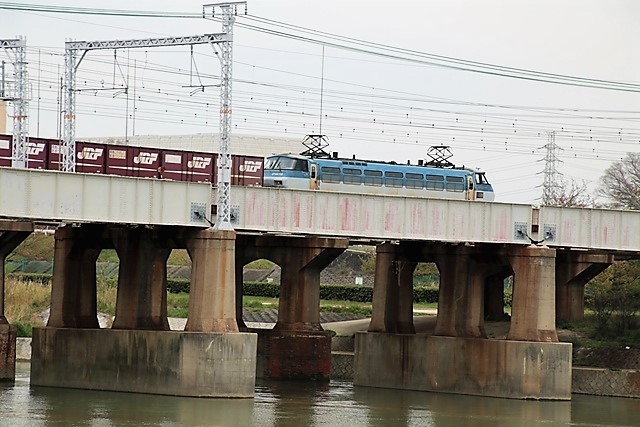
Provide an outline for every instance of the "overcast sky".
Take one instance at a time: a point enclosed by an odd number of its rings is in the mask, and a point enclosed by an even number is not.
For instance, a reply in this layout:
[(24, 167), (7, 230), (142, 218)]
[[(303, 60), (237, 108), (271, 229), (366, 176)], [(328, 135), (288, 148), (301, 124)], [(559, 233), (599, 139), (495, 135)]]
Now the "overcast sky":
[[(346, 156), (406, 162), (424, 158), (428, 145), (452, 145), (455, 163), (486, 170), (500, 201), (538, 203), (548, 132), (555, 131), (555, 141), (561, 148), (558, 167), (565, 179), (585, 180), (592, 191), (607, 165), (631, 151), (640, 151), (640, 93), (570, 86), (497, 76), (433, 65), (434, 60), (406, 61), (407, 57), (418, 52), (533, 71), (640, 85), (640, 1), (496, 1), (293, 1), (261, 0), (248, 2), (249, 16), (239, 16), (234, 31), (233, 133), (302, 138), (306, 133), (326, 133), (333, 149)], [(186, 47), (89, 52), (78, 69), (77, 137), (104, 135), (218, 133), (219, 65), (210, 46)], [(58, 131), (58, 98), (65, 39), (102, 40), (189, 35), (221, 31), (219, 22), (201, 19), (138, 18), (0, 10), (0, 39), (21, 35), (27, 38), (32, 97), (30, 104), (30, 134), (56, 138)], [(190, 1), (85, 2), (57, 0), (55, 6), (166, 11), (201, 13), (203, 2)], [(375, 54), (325, 45), (324, 53), (321, 44), (291, 39), (291, 34), (326, 41), (330, 39), (316, 32), (306, 33), (279, 23), (403, 49), (399, 52), (359, 46)], [(246, 26), (283, 32), (287, 37), (273, 36)], [(333, 39), (333, 44), (355, 46), (342, 38)], [(320, 130), (320, 104), (324, 115)]]

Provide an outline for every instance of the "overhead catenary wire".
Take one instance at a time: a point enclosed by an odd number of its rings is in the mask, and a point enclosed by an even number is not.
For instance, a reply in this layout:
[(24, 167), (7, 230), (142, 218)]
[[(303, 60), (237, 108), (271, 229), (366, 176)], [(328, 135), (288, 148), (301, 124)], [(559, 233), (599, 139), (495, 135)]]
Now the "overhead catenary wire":
[[(354, 82), (325, 79), (332, 84), (325, 88), (323, 126), (337, 140), (365, 141), (413, 146), (454, 140), (454, 145), (469, 151), (523, 155), (533, 158), (541, 140), (539, 134), (550, 128), (558, 131), (558, 144), (568, 143), (567, 157), (603, 161), (618, 160), (625, 152), (636, 150), (640, 141), (640, 129), (633, 126), (640, 120), (640, 112), (627, 109), (595, 108), (573, 108), (550, 106), (508, 105), (442, 98), (422, 94), (403, 92), (390, 87), (374, 88)], [(234, 79), (236, 90), (235, 104), (236, 118), (235, 127), (251, 132), (277, 134), (307, 131), (319, 127), (317, 76), (237, 61), (236, 67), (250, 67), (311, 80), (297, 85), (285, 84), (262, 75), (257, 79)], [(212, 127), (216, 124), (214, 100), (207, 102), (175, 87), (176, 77), (189, 77), (188, 69), (145, 60), (147, 73), (144, 86), (135, 84), (138, 99), (137, 120), (150, 123), (175, 123), (181, 126)], [(537, 74), (535, 70), (522, 70), (490, 64), (466, 62), (459, 58), (420, 56), (427, 53), (362, 42), (360, 53), (371, 55), (370, 51), (389, 49), (390, 56), (372, 54), (393, 64), (405, 63), (430, 68), (435, 60), (457, 67), (474, 67), (489, 66), (486, 71), (506, 73), (524, 71), (521, 75), (550, 79), (562, 79), (570, 86), (590, 85), (595, 88), (635, 92), (638, 86), (628, 82), (588, 79), (565, 75)], [(92, 95), (88, 87), (78, 95), (78, 113), (99, 117), (122, 118), (126, 110), (117, 104), (118, 99), (108, 101), (108, 93)], [(312, 42), (325, 42), (319, 32), (250, 15), (239, 19), (259, 27), (278, 26), (281, 33), (290, 33), (305, 30)], [(96, 54), (96, 62), (87, 62), (87, 84), (99, 82), (103, 65), (111, 62)], [(47, 74), (43, 69), (43, 82), (49, 81), (49, 94), (57, 93), (53, 61)], [(347, 46), (355, 41), (332, 34), (336, 44)], [(105, 106), (88, 100), (95, 95), (105, 101)], [(203, 79), (215, 78), (214, 73), (199, 73)], [(195, 53), (206, 60), (213, 55)], [(598, 148), (598, 144), (610, 144), (608, 148)], [(49, 102), (50, 111), (55, 111), (55, 106)], [(490, 160), (499, 163), (502, 156)], [(101, 9), (91, 11), (99, 14)]]

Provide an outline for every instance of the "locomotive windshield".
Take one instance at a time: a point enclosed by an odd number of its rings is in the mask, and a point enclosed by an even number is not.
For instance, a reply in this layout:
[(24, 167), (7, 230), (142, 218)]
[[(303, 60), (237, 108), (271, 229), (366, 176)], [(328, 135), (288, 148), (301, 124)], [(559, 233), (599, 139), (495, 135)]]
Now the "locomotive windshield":
[(270, 170), (290, 170), (301, 171), (308, 172), (308, 163), (306, 159), (297, 159), (288, 157), (280, 156), (268, 157), (265, 164), (265, 169)]
[(476, 182), (476, 184), (481, 185), (483, 184), (488, 185), (489, 183), (484, 173), (480, 173), (476, 172), (475, 176)]

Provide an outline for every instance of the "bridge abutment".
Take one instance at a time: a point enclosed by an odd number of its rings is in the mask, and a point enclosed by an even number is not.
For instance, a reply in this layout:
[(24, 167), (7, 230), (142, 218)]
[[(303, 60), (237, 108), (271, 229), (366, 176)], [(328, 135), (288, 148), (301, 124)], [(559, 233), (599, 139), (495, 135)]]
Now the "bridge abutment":
[(312, 379), (329, 380), (331, 368), (331, 337), (329, 332), (324, 331), (320, 323), (320, 272), (348, 247), (347, 239), (308, 238), (270, 236), (245, 236), (239, 244), (238, 264), (242, 265), (255, 259), (266, 258), (281, 266), (281, 277), (278, 319), (276, 324), (272, 330), (260, 332), (259, 355), (262, 376), (273, 379)]
[[(525, 399), (529, 398), (538, 399), (569, 400), (571, 391), (571, 344), (558, 343), (555, 328), (555, 250), (535, 247), (517, 247), (494, 251), (482, 246), (459, 246), (424, 247), (422, 252), (424, 260), (430, 257), (435, 260), (441, 275), (438, 315), (434, 336), (409, 333), (394, 333), (384, 330), (356, 334), (356, 344), (354, 385), (432, 391)], [(484, 314), (485, 288), (488, 278), (503, 276), (510, 268), (514, 273), (514, 292), (511, 327), (507, 339), (487, 339), (484, 329)], [(389, 255), (384, 255), (377, 264), (383, 270), (389, 262)], [(385, 286), (377, 286), (374, 292), (384, 291)], [(393, 274), (387, 274), (391, 279), (388, 287), (394, 279)], [(374, 305), (374, 310), (386, 310)]]
[(0, 258), (2, 269), (0, 276), (0, 382), (6, 381), (11, 382), (15, 380), (16, 339), (17, 335), (17, 327), (10, 324), (5, 316), (5, 263), (7, 255), (13, 251), (17, 246), (29, 236), (33, 230), (33, 224), (29, 222), (13, 221), (0, 221)]
[[(34, 385), (204, 397), (252, 397), (254, 393), (257, 339), (255, 334), (238, 333), (235, 326), (234, 232), (208, 230), (194, 232), (174, 227), (156, 227), (106, 228), (103, 232), (95, 231), (91, 226), (84, 225), (77, 227), (62, 227), (56, 234), (54, 285), (52, 303), (52, 319), (46, 328), (33, 328), (31, 381)], [(166, 295), (166, 259), (175, 246), (186, 246), (193, 259), (192, 288), (188, 326), (185, 331), (170, 331), (167, 318)], [(112, 245), (116, 247), (120, 260), (116, 317), (112, 329), (100, 329), (94, 324), (96, 297), (95, 261), (101, 245)]]

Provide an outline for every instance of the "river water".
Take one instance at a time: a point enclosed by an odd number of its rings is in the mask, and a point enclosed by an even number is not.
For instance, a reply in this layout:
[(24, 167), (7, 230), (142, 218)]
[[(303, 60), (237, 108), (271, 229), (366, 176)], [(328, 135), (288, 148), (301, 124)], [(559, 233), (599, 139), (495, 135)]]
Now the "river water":
[(254, 399), (205, 399), (39, 387), (29, 388), (29, 364), (18, 362), (15, 384), (0, 384), (0, 426), (14, 427), (29, 426), (163, 426), (349, 426), (436, 426), (440, 427), (457, 426), (489, 427), (514, 426), (640, 426), (640, 399), (631, 399), (574, 395), (571, 402), (539, 402), (432, 393), (354, 387), (351, 382), (332, 381), (328, 384), (293, 382), (258, 382)]

